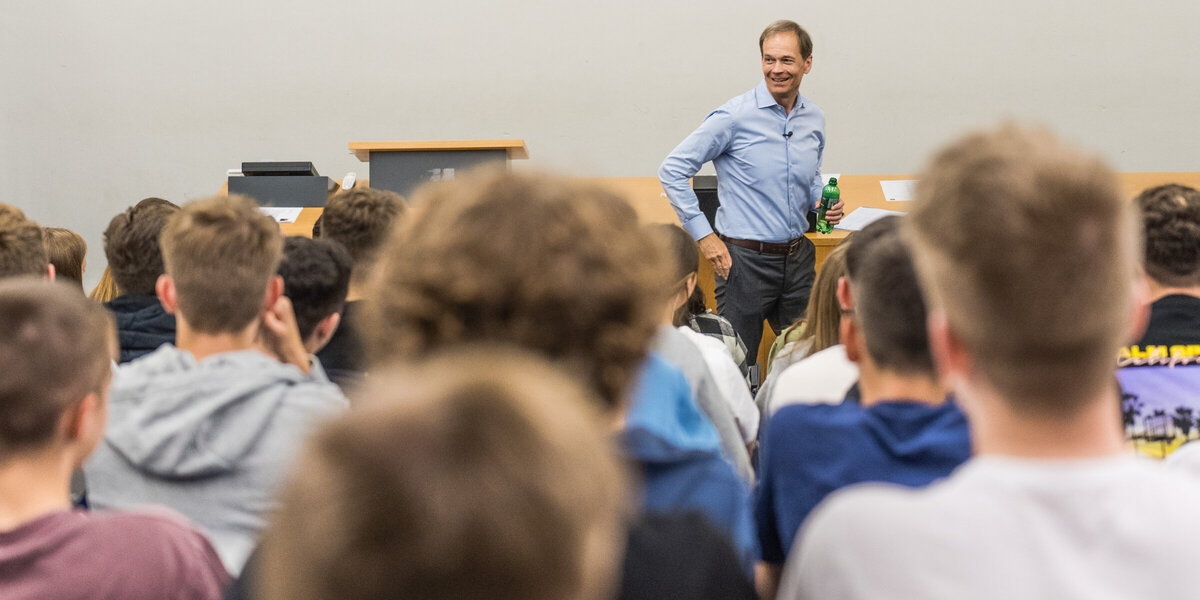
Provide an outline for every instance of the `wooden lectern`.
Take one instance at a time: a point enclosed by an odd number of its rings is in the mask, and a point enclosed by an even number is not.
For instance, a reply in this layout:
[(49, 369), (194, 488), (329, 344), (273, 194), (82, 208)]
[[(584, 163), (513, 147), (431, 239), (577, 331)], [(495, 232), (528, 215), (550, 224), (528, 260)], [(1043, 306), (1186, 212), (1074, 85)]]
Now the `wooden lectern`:
[(407, 196), (417, 187), (428, 181), (453, 178), (458, 171), (463, 171), (487, 164), (500, 164), (507, 165), (509, 160), (529, 158), (523, 139), (503, 139), (496, 140), (377, 142), (352, 142), (347, 146), (360, 161), (369, 162), (369, 175), (372, 188), (391, 190)]

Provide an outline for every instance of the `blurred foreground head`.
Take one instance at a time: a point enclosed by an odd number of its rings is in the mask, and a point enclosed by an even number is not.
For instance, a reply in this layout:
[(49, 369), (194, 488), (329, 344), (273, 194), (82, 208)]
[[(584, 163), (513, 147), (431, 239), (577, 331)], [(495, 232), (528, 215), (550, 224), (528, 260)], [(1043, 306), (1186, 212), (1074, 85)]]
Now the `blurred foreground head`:
[(623, 199), (601, 188), (549, 175), (484, 172), (420, 189), (380, 254), (368, 300), (365, 334), (375, 364), (420, 357), (430, 352), (472, 342), (511, 344), (541, 355), (587, 383), (611, 408), (618, 408), (661, 315), (662, 283), (667, 277), (658, 246), (648, 239), (633, 208)]
[(493, 347), (460, 351), (374, 374), (356, 398), (356, 411), (322, 428), (311, 440), (282, 496), (282, 507), (264, 542), (264, 597), (273, 600), (463, 599), (532, 600), (609, 598), (623, 553), (627, 499), (625, 476), (592, 393), (542, 361), (513, 350)]

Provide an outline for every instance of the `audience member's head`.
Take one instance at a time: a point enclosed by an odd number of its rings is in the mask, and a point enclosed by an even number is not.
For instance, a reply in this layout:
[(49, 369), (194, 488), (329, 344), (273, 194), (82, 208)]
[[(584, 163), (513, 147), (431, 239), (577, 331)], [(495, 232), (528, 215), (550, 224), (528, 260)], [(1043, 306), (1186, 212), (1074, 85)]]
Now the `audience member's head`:
[(622, 553), (626, 511), (625, 476), (589, 392), (557, 371), (510, 348), (490, 348), (438, 357), (405, 370), (376, 373), (358, 396), (359, 409), (321, 429), (309, 443), (283, 493), (282, 506), (265, 540), (263, 592), (267, 600), (346, 599), (597, 599), (609, 597)]
[(284, 293), (291, 301), (299, 331), (309, 353), (314, 353), (330, 339), (338, 325), (347, 294), (352, 266), (350, 256), (340, 244), (327, 240), (315, 240), (299, 236), (291, 236), (284, 239), (283, 257), (278, 272), (284, 281)]
[(38, 224), (27, 219), (21, 210), (6, 204), (0, 204), (0, 278), (24, 275), (45, 276), (52, 271), (44, 241), (45, 237), (43, 230)]
[[(216, 196), (190, 203), (168, 221), (160, 237), (166, 277), (157, 289), (164, 306), (173, 312), (194, 331), (206, 334), (240, 332), (258, 320), (265, 309), (282, 290), (282, 282), (276, 279), (284, 243), (277, 224), (257, 207), (253, 200), (243, 196)], [(273, 290), (277, 281), (280, 289)]]
[(78, 285), (81, 290), (83, 283), (82, 279), (86, 261), (87, 245), (84, 239), (77, 233), (68, 229), (55, 227), (44, 227), (43, 233), (49, 261), (55, 268), (56, 279), (69, 281)]
[(112, 219), (103, 235), (105, 256), (114, 281), (121, 294), (154, 295), (157, 280), (164, 272), (160, 236), (168, 220), (180, 210), (174, 203), (158, 198), (146, 198)]
[(626, 201), (603, 189), (557, 177), (488, 172), (444, 182), (423, 189), (381, 253), (363, 330), (375, 361), (417, 357), (434, 350), (470, 342), (508, 343), (531, 350), (551, 359), (592, 386), (613, 409), (619, 407), (662, 313), (662, 281), (666, 280), (659, 251), (639, 225), (637, 215)]
[(804, 317), (805, 326), (804, 337), (812, 340), (805, 354), (810, 355), (840, 343), (840, 327), (842, 312), (837, 297), (838, 282), (846, 273), (846, 257), (848, 249), (852, 246), (851, 238), (858, 236), (854, 232), (828, 254), (815, 280)]
[(673, 224), (652, 224), (646, 226), (648, 235), (662, 246), (668, 263), (669, 275), (666, 281), (665, 296), (671, 299), (671, 304), (674, 309), (673, 324), (677, 326), (687, 325), (689, 315), (688, 304), (696, 288), (699, 265), (699, 251), (695, 240), (683, 228)]
[(904, 375), (933, 377), (934, 369), (928, 342), (926, 309), (907, 243), (900, 235), (901, 221), (900, 217), (886, 217), (869, 225), (857, 234), (845, 253), (845, 282), (839, 292), (852, 312), (848, 325), (855, 338), (852, 359), (864, 349), (875, 369)]
[(112, 270), (107, 264), (98, 282), (89, 295), (90, 300), (100, 303), (105, 303), (114, 299), (121, 294), (112, 276)]
[(0, 446), (0, 465), (14, 458), (50, 450), (75, 452), (73, 458), (76, 467), (92, 450), (103, 434), (107, 382), (111, 374), (112, 347), (114, 343), (111, 321), (104, 309), (70, 288), (32, 277), (19, 277), (0, 281)]
[(1137, 259), (1136, 213), (1122, 194), (1114, 173), (1099, 159), (1064, 144), (1046, 131), (1007, 126), (965, 137), (937, 154), (917, 185), (917, 200), (905, 223), (931, 312), (931, 340), (945, 368), (947, 352), (964, 352), (973, 359), (959, 365), (966, 381), (992, 389), (1015, 410), (1043, 415), (1072, 416), (1110, 386), (1116, 349), (1132, 328), (1133, 282)]
[(395, 221), (404, 209), (404, 198), (390, 191), (360, 187), (340, 192), (329, 198), (320, 219), (320, 238), (334, 241), (343, 245), (349, 253), (353, 262), (353, 276), (356, 287), (363, 283)]
[(1160, 287), (1185, 288), (1200, 286), (1200, 191), (1183, 185), (1170, 184), (1144, 190), (1136, 199), (1142, 217), (1145, 244), (1144, 267), (1147, 274)]

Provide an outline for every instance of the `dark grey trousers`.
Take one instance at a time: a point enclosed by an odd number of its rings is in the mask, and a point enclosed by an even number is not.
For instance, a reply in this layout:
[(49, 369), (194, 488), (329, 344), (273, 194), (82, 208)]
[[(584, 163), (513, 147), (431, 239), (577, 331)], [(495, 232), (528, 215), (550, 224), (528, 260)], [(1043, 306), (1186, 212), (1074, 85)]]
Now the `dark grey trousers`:
[(762, 334), (762, 324), (765, 319), (776, 334), (804, 314), (815, 277), (815, 249), (811, 241), (805, 237), (798, 251), (789, 256), (762, 253), (726, 243), (732, 259), (729, 280), (716, 276), (715, 293), (719, 314), (729, 320), (746, 345), (751, 364), (755, 363)]

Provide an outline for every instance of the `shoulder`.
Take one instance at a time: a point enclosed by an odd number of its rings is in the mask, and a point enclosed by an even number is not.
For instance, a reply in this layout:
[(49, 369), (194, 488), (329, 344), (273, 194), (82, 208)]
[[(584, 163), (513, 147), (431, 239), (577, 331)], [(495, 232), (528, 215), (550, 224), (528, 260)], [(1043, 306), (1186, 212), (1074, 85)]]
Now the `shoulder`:
[(90, 513), (86, 528), (90, 536), (111, 549), (120, 546), (121, 564), (156, 574), (161, 580), (184, 587), (188, 586), (219, 590), (227, 584), (229, 577), (209, 540), (183, 516), (169, 509), (159, 507), (141, 509), (137, 511), (95, 511)]

